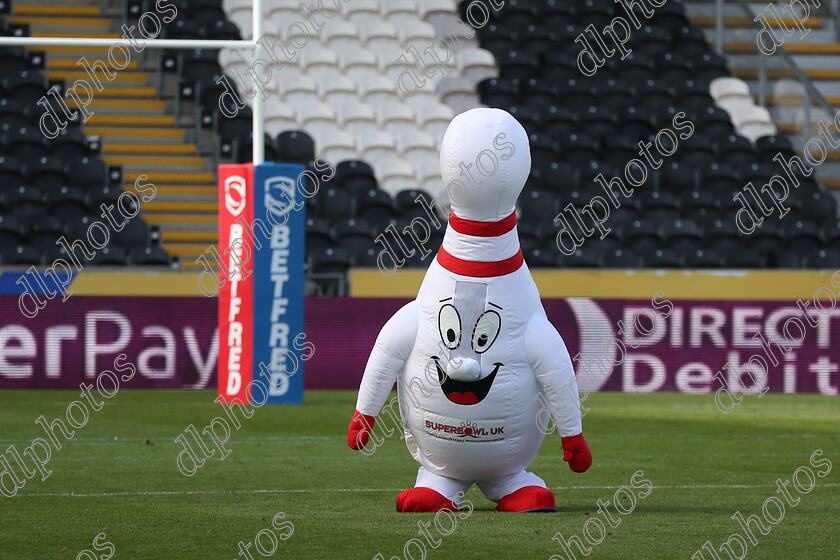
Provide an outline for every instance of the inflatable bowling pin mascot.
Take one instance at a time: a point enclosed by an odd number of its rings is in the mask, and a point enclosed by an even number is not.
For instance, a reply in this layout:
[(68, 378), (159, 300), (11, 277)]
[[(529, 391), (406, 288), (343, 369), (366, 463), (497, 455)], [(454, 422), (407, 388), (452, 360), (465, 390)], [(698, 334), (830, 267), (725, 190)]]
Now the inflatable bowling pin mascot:
[(363, 449), (395, 380), (408, 449), (420, 465), (415, 487), (404, 491), (397, 498), (398, 512), (434, 512), (444, 509), (458, 510), (461, 498), (474, 482), (499, 511), (554, 511), (555, 498), (542, 479), (527, 470), (545, 437), (539, 416), (546, 402), (563, 441), (564, 457), (574, 472), (584, 472), (593, 460), (583, 436), (574, 369), (563, 340), (546, 317), (539, 295), (520, 249), (516, 227), (515, 203), (529, 175), (531, 162), (527, 133), (511, 115), (499, 109), (477, 108), (454, 117), (442, 141), (440, 158), (442, 177), (447, 189), (452, 209), (442, 246), (430, 265), (416, 299), (400, 309), (383, 327), (367, 362), (347, 440), (352, 449)]

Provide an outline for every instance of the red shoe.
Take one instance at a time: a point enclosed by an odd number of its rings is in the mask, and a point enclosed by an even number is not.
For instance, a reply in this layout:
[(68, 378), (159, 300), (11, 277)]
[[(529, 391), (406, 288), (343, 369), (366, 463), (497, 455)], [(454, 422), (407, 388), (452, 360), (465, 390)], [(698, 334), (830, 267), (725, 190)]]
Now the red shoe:
[(546, 488), (535, 486), (526, 486), (516, 491), (501, 498), (496, 509), (497, 511), (518, 512), (551, 512), (556, 511), (555, 506), (555, 498), (552, 492)]
[(451, 501), (433, 489), (425, 487), (415, 487), (403, 491), (398, 495), (396, 508), (398, 512), (402, 513), (407, 512), (437, 512), (443, 510), (457, 511), (458, 507)]

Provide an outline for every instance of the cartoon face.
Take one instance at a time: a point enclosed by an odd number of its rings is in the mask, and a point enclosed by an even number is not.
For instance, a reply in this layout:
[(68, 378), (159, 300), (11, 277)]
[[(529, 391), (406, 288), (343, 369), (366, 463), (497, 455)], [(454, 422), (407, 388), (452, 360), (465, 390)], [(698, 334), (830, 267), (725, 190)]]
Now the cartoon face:
[(495, 361), (489, 374), (482, 376), (489, 368), (489, 363), (482, 367), (482, 355), (490, 349), (499, 336), (502, 325), (500, 306), (486, 300), (487, 284), (474, 282), (456, 282), (454, 296), (440, 300), (441, 306), (438, 313), (438, 324), (440, 355), (434, 355), (430, 357), (436, 368), (441, 388), (448, 399), (456, 404), (471, 405), (481, 402), (487, 395), (502, 363)]

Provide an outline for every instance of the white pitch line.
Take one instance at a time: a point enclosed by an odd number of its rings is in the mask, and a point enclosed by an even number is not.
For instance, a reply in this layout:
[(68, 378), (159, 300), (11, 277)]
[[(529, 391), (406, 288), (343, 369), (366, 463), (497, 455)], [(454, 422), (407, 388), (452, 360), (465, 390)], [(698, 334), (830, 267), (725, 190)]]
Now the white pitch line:
[[(406, 488), (335, 488), (333, 489), (266, 489), (219, 491), (210, 490), (206, 491), (170, 491), (136, 492), (88, 493), (20, 493), (21, 497), (104, 497), (137, 496), (190, 495), (254, 494), (313, 493), (398, 492)], [(663, 485), (652, 487), (656, 489), (697, 489), (720, 488), (736, 489), (755, 488), (777, 488), (771, 485)], [(549, 488), (553, 490), (619, 489), (624, 486), (559, 486)], [(815, 484), (815, 488), (828, 487), (839, 487), (840, 483)]]

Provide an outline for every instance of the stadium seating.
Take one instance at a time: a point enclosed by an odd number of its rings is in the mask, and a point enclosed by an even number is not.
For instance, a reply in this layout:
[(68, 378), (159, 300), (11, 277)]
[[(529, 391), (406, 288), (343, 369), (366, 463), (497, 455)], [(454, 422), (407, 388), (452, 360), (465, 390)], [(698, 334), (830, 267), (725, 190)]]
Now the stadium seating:
[[(749, 181), (759, 188), (780, 170), (772, 157), (797, 155), (764, 108), (756, 106), (745, 82), (731, 76), (724, 60), (714, 52), (678, 2), (666, 3), (631, 34), (628, 57), (612, 56), (590, 77), (576, 67), (580, 45), (574, 41), (589, 24), (606, 25), (623, 11), (617, 3), (590, 0), (507, 0), (503, 9), (477, 30), (465, 25), (467, 0), (357, 0), (343, 5), (339, 15), (321, 14), (326, 24), (320, 29), (290, 24), (307, 20), (298, 0), (268, 0), (264, 39), (306, 43), (291, 61), (272, 63), (272, 78), (264, 88), (271, 100), (264, 105), (267, 159), (312, 165), (319, 156), (337, 167), (336, 175), (309, 204), (307, 226), (310, 273), (334, 274), (349, 266), (370, 266), (379, 247), (373, 240), (390, 225), (401, 232), (411, 218), (424, 215), (416, 197), (444, 197), (437, 154), (442, 137), (453, 115), (477, 106), (501, 107), (515, 115), (529, 133), (533, 168), (519, 204), (521, 242), (530, 266), (573, 267), (806, 267), (831, 262), (840, 248), (836, 200), (818, 181), (799, 172), (800, 185), (788, 198), (789, 213), (782, 222), (771, 215), (751, 237), (738, 232), (732, 220), (739, 206), (732, 199)], [(44, 54), (4, 47), (0, 105), (0, 175), (11, 188), (0, 193), (0, 235), (10, 242), (0, 262), (23, 263), (36, 251), (44, 264), (55, 256), (55, 248), (46, 246), (50, 236), (77, 232), (98, 215), (98, 205), (120, 193), (97, 135), (73, 122), (53, 140), (44, 142), (31, 102), (45, 93)], [(193, 125), (198, 157), (212, 151), (213, 163), (251, 160), (251, 111), (247, 106), (230, 119), (218, 105), (227, 89), (217, 82), (223, 75), (247, 104), (255, 86), (245, 75), (251, 68), (235, 52), (199, 50), (163, 52), (158, 96), (174, 95), (175, 123)], [(694, 123), (694, 133), (609, 216), (610, 237), (589, 239), (570, 256), (557, 252), (555, 216), (569, 204), (579, 209), (602, 191), (594, 177), (616, 177), (638, 153), (638, 144), (668, 125), (680, 110)], [(191, 199), (157, 202), (137, 218), (95, 264), (168, 264), (158, 249), (162, 232), (184, 212), (200, 214), (206, 236), (169, 236), (202, 240), (175, 250), (184, 267), (209, 241), (215, 242), (213, 201)], [(242, 0), (209, 1), (183, 0), (178, 19), (164, 26), (163, 37), (231, 39), (252, 37), (250, 3)], [(213, 193), (205, 174), (177, 189)], [(429, 249), (437, 249), (442, 231), (435, 231)], [(128, 20), (142, 12), (130, 2)], [(428, 265), (414, 254), (408, 266)]]
[[(70, 244), (80, 238), (88, 245), (87, 225), (102, 219), (100, 205), (114, 203), (123, 191), (115, 177), (122, 177), (122, 171), (106, 166), (101, 155), (101, 145), (97, 138), (87, 138), (79, 126), (79, 120), (72, 121), (52, 139), (46, 138), (38, 126), (44, 108), (35, 104), (46, 94), (50, 84), (43, 73), (45, 54), (13, 47), (1, 47), (0, 54), (3, 76), (0, 93), (0, 176), (4, 185), (0, 191), (0, 266), (51, 265), (56, 258), (67, 258), (66, 252), (55, 243), (64, 235)], [(89, 265), (124, 265), (132, 261), (123, 255), (147, 251), (155, 256), (154, 263), (137, 258), (135, 264), (171, 265), (171, 258), (158, 246), (160, 237), (156, 228), (150, 228), (139, 216), (126, 221), (122, 232), (111, 232), (108, 244), (98, 251)], [(9, 29), (4, 25), (3, 33), (28, 34), (27, 25)], [(60, 114), (61, 109), (52, 104)]]

